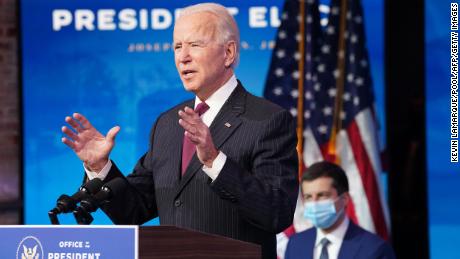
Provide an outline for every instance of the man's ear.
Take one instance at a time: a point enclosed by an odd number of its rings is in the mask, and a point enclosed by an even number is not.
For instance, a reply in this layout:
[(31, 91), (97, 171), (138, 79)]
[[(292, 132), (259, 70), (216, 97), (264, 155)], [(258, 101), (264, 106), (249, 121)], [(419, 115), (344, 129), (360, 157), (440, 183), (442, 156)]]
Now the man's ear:
[(236, 56), (237, 47), (235, 41), (230, 41), (225, 44), (225, 67), (228, 68), (235, 62)]
[(348, 192), (344, 192), (342, 195), (342, 200), (345, 208), (347, 207), (349, 203), (351, 198)]

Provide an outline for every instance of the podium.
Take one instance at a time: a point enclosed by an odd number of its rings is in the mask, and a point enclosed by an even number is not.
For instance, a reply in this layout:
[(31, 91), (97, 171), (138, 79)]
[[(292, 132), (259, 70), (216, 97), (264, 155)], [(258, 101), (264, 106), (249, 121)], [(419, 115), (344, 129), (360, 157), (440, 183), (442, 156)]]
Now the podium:
[(259, 245), (240, 241), (229, 238), (180, 228), (172, 226), (157, 226), (153, 227), (140, 227), (139, 238), (139, 259), (162, 258), (193, 258), (214, 259), (235, 258), (248, 259), (261, 258), (261, 249)]
[(258, 245), (220, 236), (181, 228), (173, 226), (151, 226), (147, 227), (129, 226), (117, 226), (49, 225), (32, 226), (22, 225), (20, 226), (0, 226), (0, 258), (12, 258), (21, 259), (25, 258), (56, 259), (70, 258), (75, 259), (98, 259), (107, 258), (114, 259), (118, 258), (123, 259), (159, 259), (190, 258), (216, 259), (233, 258), (250, 259), (261, 258), (261, 249)]

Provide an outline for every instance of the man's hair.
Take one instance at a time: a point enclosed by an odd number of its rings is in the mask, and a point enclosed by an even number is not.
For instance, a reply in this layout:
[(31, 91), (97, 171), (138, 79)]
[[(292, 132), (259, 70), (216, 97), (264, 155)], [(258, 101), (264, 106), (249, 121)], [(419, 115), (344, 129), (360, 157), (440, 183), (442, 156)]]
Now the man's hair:
[(231, 66), (234, 67), (238, 64), (239, 60), (240, 50), (240, 39), (239, 30), (236, 22), (232, 15), (228, 11), (225, 7), (219, 4), (213, 3), (201, 3), (199, 4), (193, 5), (186, 7), (179, 12), (179, 17), (192, 14), (205, 12), (210, 13), (216, 16), (216, 26), (218, 41), (223, 44), (234, 40), (236, 47), (235, 59)]
[(325, 161), (321, 161), (312, 165), (306, 170), (303, 173), (301, 181), (303, 182), (305, 181), (310, 182), (315, 180), (321, 177), (328, 177), (332, 179), (332, 185), (336, 190), (339, 195), (349, 191), (349, 186), (346, 174), (343, 169), (339, 166), (333, 163)]

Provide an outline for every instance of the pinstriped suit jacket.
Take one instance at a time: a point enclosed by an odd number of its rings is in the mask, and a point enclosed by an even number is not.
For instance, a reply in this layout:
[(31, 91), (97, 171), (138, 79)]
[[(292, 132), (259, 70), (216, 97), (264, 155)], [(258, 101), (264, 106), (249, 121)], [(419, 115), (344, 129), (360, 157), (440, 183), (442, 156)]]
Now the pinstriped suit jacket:
[[(261, 98), (253, 96), (245, 90), (240, 83), (223, 106), (211, 125), (210, 130), (216, 148), (227, 155), (226, 162), (218, 177), (213, 181), (202, 171), (202, 165), (195, 154), (186, 171), (185, 176), (181, 178), (181, 153), (184, 130), (178, 123), (178, 110), (188, 106), (193, 108), (194, 100), (185, 102), (160, 115), (152, 129), (149, 150), (138, 162), (133, 172), (125, 178), (128, 183), (123, 193), (102, 208), (115, 224), (141, 224), (159, 215), (161, 224), (172, 225), (229, 237), (262, 245), (263, 258), (276, 258), (276, 245), (275, 234), (289, 226), (292, 222), (298, 191), (296, 142), (295, 123), (289, 112)], [(114, 164), (105, 182), (117, 177), (124, 177)], [(227, 128), (226, 123), (232, 125)]]

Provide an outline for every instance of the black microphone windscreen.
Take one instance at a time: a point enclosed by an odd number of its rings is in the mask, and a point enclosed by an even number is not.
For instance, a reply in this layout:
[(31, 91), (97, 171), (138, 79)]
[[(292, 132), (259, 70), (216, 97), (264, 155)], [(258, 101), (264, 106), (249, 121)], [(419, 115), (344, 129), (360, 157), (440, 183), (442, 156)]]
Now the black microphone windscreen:
[(105, 184), (102, 188), (108, 188), (113, 196), (120, 193), (125, 188), (126, 184), (126, 180), (120, 177), (118, 177)]
[(94, 196), (97, 201), (100, 202), (105, 201), (110, 199), (114, 196), (122, 192), (126, 185), (126, 181), (123, 178), (119, 177), (110, 181), (102, 186), (100, 191)]
[(80, 204), (80, 210), (83, 210), (88, 213), (96, 211), (102, 204), (109, 201), (113, 197), (120, 194), (126, 186), (126, 182), (123, 178), (119, 177), (108, 182), (102, 186), (99, 192), (92, 196), (88, 196), (83, 199)]
[(93, 194), (97, 192), (101, 187), (103, 185), (103, 181), (102, 180), (98, 178), (95, 178), (85, 183), (82, 187), (82, 188), (86, 188), (89, 192)]
[(80, 187), (78, 192), (77, 192), (73, 195), (71, 197), (78, 202), (79, 201), (81, 201), (87, 195), (92, 195), (98, 192), (103, 185), (103, 181), (102, 180), (98, 178), (95, 178), (85, 183)]
[(57, 201), (56, 211), (59, 213), (67, 213), (73, 210), (76, 206), (77, 202), (71, 197), (67, 195), (64, 194), (60, 196)]

